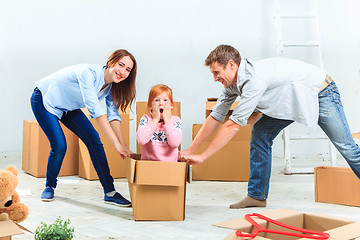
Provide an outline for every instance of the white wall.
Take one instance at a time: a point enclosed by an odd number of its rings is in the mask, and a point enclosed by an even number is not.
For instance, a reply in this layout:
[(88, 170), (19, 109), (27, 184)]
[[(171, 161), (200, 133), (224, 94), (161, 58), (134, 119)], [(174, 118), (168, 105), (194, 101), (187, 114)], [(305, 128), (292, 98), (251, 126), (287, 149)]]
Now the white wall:
[[(36, 0), (32, 1), (22, 0), (2, 1), (0, 11), (0, 77), (1, 87), (0, 152), (21, 152), (22, 142), (22, 119), (34, 119), (30, 108), (29, 101), (35, 81), (63, 67), (78, 63), (105, 63), (108, 56), (113, 50), (124, 48), (132, 52), (138, 61), (137, 101), (146, 101), (150, 87), (161, 82), (173, 88), (175, 100), (182, 102), (183, 139), (182, 148), (188, 147), (191, 142), (191, 124), (204, 122), (205, 117), (205, 102), (207, 97), (218, 97), (222, 87), (219, 83), (214, 83), (208, 70), (203, 63), (209, 52), (222, 43), (230, 44), (238, 48), (242, 56), (252, 59), (260, 59), (276, 55), (272, 0), (225, 0), (221, 1), (211, 0), (155, 0), (151, 1), (143, 0), (126, 1), (112, 0), (99, 1), (94, 0), (62, 1)], [(358, 0), (320, 0), (323, 49), (325, 67), (338, 84), (351, 128), (355, 131), (360, 130), (358, 99), (360, 87), (359, 67), (360, 39), (359, 27), (360, 17), (356, 16), (359, 5)], [(277, 139), (274, 146), (274, 154), (282, 154), (281, 142)], [(135, 137), (131, 135), (131, 148), (135, 151)], [(132, 134), (136, 125), (132, 123)], [(327, 148), (314, 151), (327, 151)]]

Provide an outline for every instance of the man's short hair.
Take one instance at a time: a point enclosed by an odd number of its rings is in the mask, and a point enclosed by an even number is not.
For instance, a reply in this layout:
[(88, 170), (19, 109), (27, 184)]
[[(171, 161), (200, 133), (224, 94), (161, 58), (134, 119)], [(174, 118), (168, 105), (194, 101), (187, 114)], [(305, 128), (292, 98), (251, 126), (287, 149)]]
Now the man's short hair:
[(240, 54), (237, 49), (229, 45), (219, 45), (209, 54), (205, 61), (205, 66), (210, 66), (212, 63), (217, 62), (225, 67), (229, 60), (233, 60), (239, 67), (241, 59), (241, 58)]

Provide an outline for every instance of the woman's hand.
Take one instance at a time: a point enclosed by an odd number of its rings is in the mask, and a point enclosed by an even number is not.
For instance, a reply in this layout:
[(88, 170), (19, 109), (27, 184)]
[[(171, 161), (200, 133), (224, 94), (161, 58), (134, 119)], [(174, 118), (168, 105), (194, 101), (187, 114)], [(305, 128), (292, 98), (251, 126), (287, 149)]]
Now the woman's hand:
[(119, 143), (115, 144), (114, 146), (116, 150), (124, 160), (125, 157), (129, 157), (133, 156), (134, 152), (133, 154), (128, 148), (124, 146)]

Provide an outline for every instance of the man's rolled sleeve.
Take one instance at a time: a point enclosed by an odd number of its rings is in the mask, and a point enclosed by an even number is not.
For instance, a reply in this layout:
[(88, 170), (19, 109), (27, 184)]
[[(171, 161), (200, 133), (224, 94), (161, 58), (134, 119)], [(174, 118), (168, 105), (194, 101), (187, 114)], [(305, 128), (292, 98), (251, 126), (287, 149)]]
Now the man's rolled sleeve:
[(234, 93), (233, 93), (227, 89), (224, 89), (222, 93), (218, 99), (216, 104), (212, 110), (212, 111), (210, 114), (210, 116), (221, 122), (223, 122), (225, 120), (226, 116), (235, 100), (237, 97), (238, 96)]

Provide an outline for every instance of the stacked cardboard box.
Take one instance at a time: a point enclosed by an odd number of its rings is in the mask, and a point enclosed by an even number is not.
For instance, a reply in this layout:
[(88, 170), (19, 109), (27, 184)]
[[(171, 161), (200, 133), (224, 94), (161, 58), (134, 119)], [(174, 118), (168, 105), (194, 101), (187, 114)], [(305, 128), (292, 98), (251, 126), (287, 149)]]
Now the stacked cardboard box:
[(185, 219), (185, 207), (186, 181), (189, 181), (189, 167), (187, 163), (183, 162), (165, 162), (155, 161), (139, 160), (141, 156), (137, 155), (132, 159), (126, 157), (126, 170), (134, 218), (136, 220), (180, 221)]
[(356, 206), (360, 207), (360, 181), (350, 168), (334, 167), (318, 167), (314, 169), (315, 191), (315, 201), (320, 202), (339, 204), (352, 206)]
[[(139, 123), (142, 116), (149, 113), (147, 105), (147, 102), (136, 102), (136, 114), (137, 118), (136, 125), (136, 130), (138, 127)], [(179, 102), (174, 102), (174, 106), (172, 110), (172, 115), (175, 115), (181, 118), (181, 103)], [(140, 154), (141, 154), (141, 144), (140, 146), (137, 142), (137, 153)]]
[[(117, 152), (110, 141), (100, 128), (95, 119), (90, 119), (91, 122), (96, 130), (99, 134), (102, 143), (104, 147), (111, 174), (113, 178), (126, 178), (125, 161)], [(89, 180), (97, 180), (98, 178), (97, 174), (94, 168), (87, 148), (83, 142), (79, 139), (79, 177)], [(124, 113), (120, 113), (122, 130), (125, 140), (129, 147), (129, 114), (128, 109)], [(89, 115), (87, 109), (82, 109), (86, 115)]]
[[(262, 213), (262, 215), (291, 226), (329, 233), (331, 239), (339, 239), (343, 240), (354, 239), (360, 236), (360, 224), (347, 219), (341, 218), (320, 214), (309, 214), (286, 209), (276, 209), (278, 210), (273, 210)], [(255, 227), (244, 218), (239, 218), (217, 224), (213, 224), (216, 226), (235, 230), (239, 230), (245, 233), (252, 233)], [(254, 239), (263, 240), (285, 240), (304, 239), (308, 239), (270, 233), (261, 233)], [(294, 232), (294, 231), (285, 229), (272, 223), (268, 224), (265, 220), (261, 220), (254, 218), (259, 225), (267, 229)], [(224, 240), (235, 240), (239, 239), (236, 235), (235, 231), (232, 231)]]
[[(228, 181), (248, 181), (250, 173), (250, 150), (251, 124), (244, 127), (241, 127), (237, 134), (221, 149), (204, 162), (198, 165), (192, 165), (192, 180), (205, 180)], [(216, 99), (208, 99), (206, 106), (206, 117), (208, 117), (216, 103)], [(216, 134), (216, 131), (210, 138), (205, 141), (195, 153), (195, 154), (200, 153), (206, 148)], [(194, 124), (192, 128), (192, 139), (194, 139), (202, 126), (202, 124)], [(230, 117), (238, 102), (234, 102), (227, 115), (225, 121)]]
[[(46, 177), (46, 171), (48, 156), (50, 152), (50, 145), (48, 140), (46, 136), (40, 127), (36, 120), (23, 120), (23, 138), (22, 161), (22, 169), (26, 172), (36, 177)], [(62, 124), (60, 124), (64, 132), (67, 143), (67, 151), (60, 171), (59, 176), (76, 175), (78, 174), (79, 154), (78, 137), (69, 130)]]

